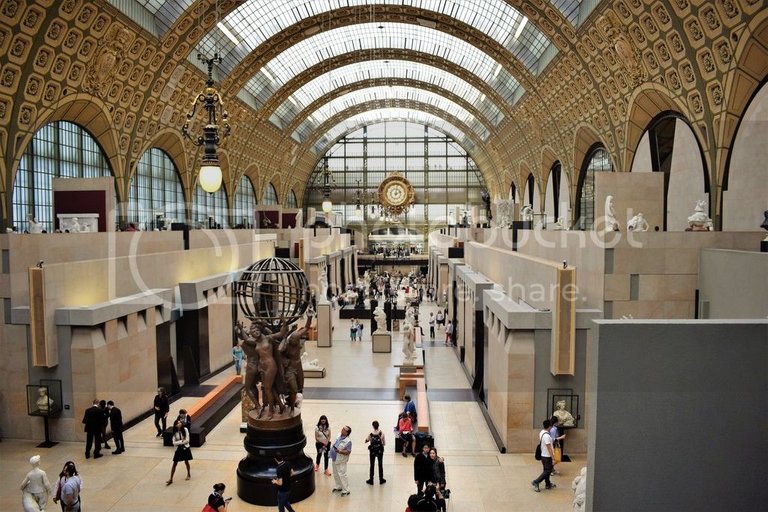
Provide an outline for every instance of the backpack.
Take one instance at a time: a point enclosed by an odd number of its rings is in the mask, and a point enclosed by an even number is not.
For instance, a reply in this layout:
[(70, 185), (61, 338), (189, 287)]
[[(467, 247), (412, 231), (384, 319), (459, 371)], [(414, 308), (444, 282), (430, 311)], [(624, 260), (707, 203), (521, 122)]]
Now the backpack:
[(381, 439), (381, 434), (375, 434), (371, 433), (370, 443), (368, 449), (373, 453), (378, 453), (383, 451), (383, 447)]
[(541, 460), (542, 458), (541, 444), (543, 437), (543, 435), (548, 435), (548, 433), (546, 432), (542, 432), (539, 437), (539, 442), (536, 446), (534, 456), (536, 460)]

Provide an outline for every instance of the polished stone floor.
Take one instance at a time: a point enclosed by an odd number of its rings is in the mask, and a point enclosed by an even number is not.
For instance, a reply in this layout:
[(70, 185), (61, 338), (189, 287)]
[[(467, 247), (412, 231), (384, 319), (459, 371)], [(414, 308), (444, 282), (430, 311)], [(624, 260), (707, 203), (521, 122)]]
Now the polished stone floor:
[[(305, 453), (314, 458), (313, 431), (319, 415), (327, 415), (335, 435), (345, 423), (352, 428), (353, 450), (348, 470), (351, 492), (346, 498), (332, 492), (333, 478), (316, 472), (316, 493), (293, 507), (299, 512), (404, 512), (408, 495), (414, 492), (413, 460), (394, 453), (391, 431), (403, 403), (397, 401), (395, 364), (402, 362), (400, 335), (396, 334), (390, 355), (371, 352), (369, 324), (366, 320), (363, 342), (349, 342), (347, 322), (337, 320), (332, 348), (318, 348), (312, 341), (306, 346), (311, 359), (317, 358), (327, 370), (325, 379), (307, 379), (307, 396), (301, 413), (309, 442)], [(223, 482), (228, 486), (225, 494), (234, 496), (228, 512), (277, 509), (251, 505), (236, 497), (236, 465), (245, 454), (239, 429), (240, 412), (238, 407), (208, 436), (205, 446), (193, 450), (192, 479), (185, 482), (183, 465), (178, 466), (173, 485), (166, 487), (172, 461), (173, 449), (162, 445), (149, 418), (125, 432), (126, 452), (118, 456), (108, 453), (100, 460), (84, 460), (82, 443), (60, 443), (51, 449), (35, 448), (39, 441), (2, 440), (0, 450), (0, 511), (21, 510), (21, 494), (18, 487), (29, 468), (27, 458), (36, 453), (42, 454), (42, 467), (53, 481), (66, 460), (75, 460), (83, 480), (83, 509), (88, 512), (138, 512), (142, 511), (197, 512), (203, 507), (214, 483)], [(453, 491), (447, 510), (457, 512), (571, 511), (573, 495), (570, 483), (584, 464), (585, 456), (570, 454), (574, 462), (559, 464), (560, 475), (552, 477), (558, 488), (535, 494), (529, 482), (541, 472), (541, 464), (530, 454), (499, 454), (477, 404), (472, 400), (467, 381), (453, 349), (443, 346), (441, 331), (439, 341), (424, 343), (432, 429), (439, 452), (445, 458), (448, 486)], [(384, 457), (386, 485), (366, 485), (368, 474), (368, 456), (363, 441), (374, 418), (380, 421), (389, 446)], [(193, 404), (198, 398), (186, 397), (172, 403), (172, 416), (181, 408)], [(212, 384), (235, 371), (230, 369), (205, 383)], [(420, 314), (425, 315), (435, 307), (427, 302)], [(51, 504), (48, 510), (59, 510)], [(535, 434), (530, 445), (535, 447)]]

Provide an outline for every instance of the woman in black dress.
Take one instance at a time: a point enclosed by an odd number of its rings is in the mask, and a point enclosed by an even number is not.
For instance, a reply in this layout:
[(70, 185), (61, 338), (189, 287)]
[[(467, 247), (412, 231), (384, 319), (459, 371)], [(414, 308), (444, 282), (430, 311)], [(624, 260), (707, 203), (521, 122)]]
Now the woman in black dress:
[(189, 460), (193, 459), (190, 448), (189, 439), (189, 432), (183, 425), (182, 420), (177, 420), (173, 426), (173, 433), (172, 440), (173, 444), (176, 448), (174, 455), (172, 468), (170, 478), (165, 484), (170, 486), (173, 482), (173, 478), (178, 462), (184, 461), (187, 471), (187, 475), (186, 480), (189, 480), (191, 477)]

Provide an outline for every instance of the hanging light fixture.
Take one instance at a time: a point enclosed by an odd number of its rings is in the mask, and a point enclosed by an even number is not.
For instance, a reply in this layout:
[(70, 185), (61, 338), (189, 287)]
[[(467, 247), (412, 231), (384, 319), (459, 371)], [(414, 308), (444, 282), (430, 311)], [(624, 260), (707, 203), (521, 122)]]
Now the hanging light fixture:
[[(222, 181), (222, 174), (217, 151), (222, 139), (228, 137), (230, 133), (230, 127), (228, 119), (228, 114), (225, 108), (219, 92), (215, 89), (212, 74), (213, 64), (221, 62), (221, 58), (217, 52), (212, 58), (206, 58), (201, 53), (197, 55), (198, 59), (207, 65), (207, 75), (206, 88), (195, 97), (192, 103), (191, 109), (186, 116), (186, 121), (182, 129), (182, 134), (196, 146), (203, 146), (203, 153), (199, 177), (199, 182), (202, 189), (209, 193), (215, 192), (220, 188)], [(207, 115), (207, 122), (203, 128), (203, 134), (195, 139), (190, 132), (190, 123), (196, 112), (198, 104), (202, 105)], [(221, 127), (217, 124), (220, 119)]]
[(332, 178), (332, 174), (329, 168), (328, 161), (328, 157), (324, 157), (323, 170), (323, 195), (324, 199), (322, 203), (322, 209), (324, 213), (328, 214), (332, 213), (333, 205), (330, 199), (331, 188)]
[(359, 180), (356, 180), (357, 186), (358, 188), (355, 193), (356, 203), (356, 210), (357, 212), (361, 212), (363, 208), (362, 207), (362, 202), (363, 192), (360, 188), (361, 180), (357, 179)]

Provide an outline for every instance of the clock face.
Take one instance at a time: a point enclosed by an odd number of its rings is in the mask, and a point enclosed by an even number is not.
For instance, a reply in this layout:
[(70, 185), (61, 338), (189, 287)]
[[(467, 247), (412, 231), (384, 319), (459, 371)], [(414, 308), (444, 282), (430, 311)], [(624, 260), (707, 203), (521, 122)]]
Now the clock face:
[(414, 202), (415, 196), (413, 188), (409, 181), (401, 174), (397, 172), (392, 172), (389, 176), (382, 181), (379, 186), (378, 193), (379, 200), (388, 213), (392, 215), (398, 215), (409, 208)]
[(396, 206), (401, 204), (407, 199), (407, 194), (405, 188), (402, 184), (396, 182), (392, 182), (386, 189), (385, 194), (388, 200), (391, 205)]

